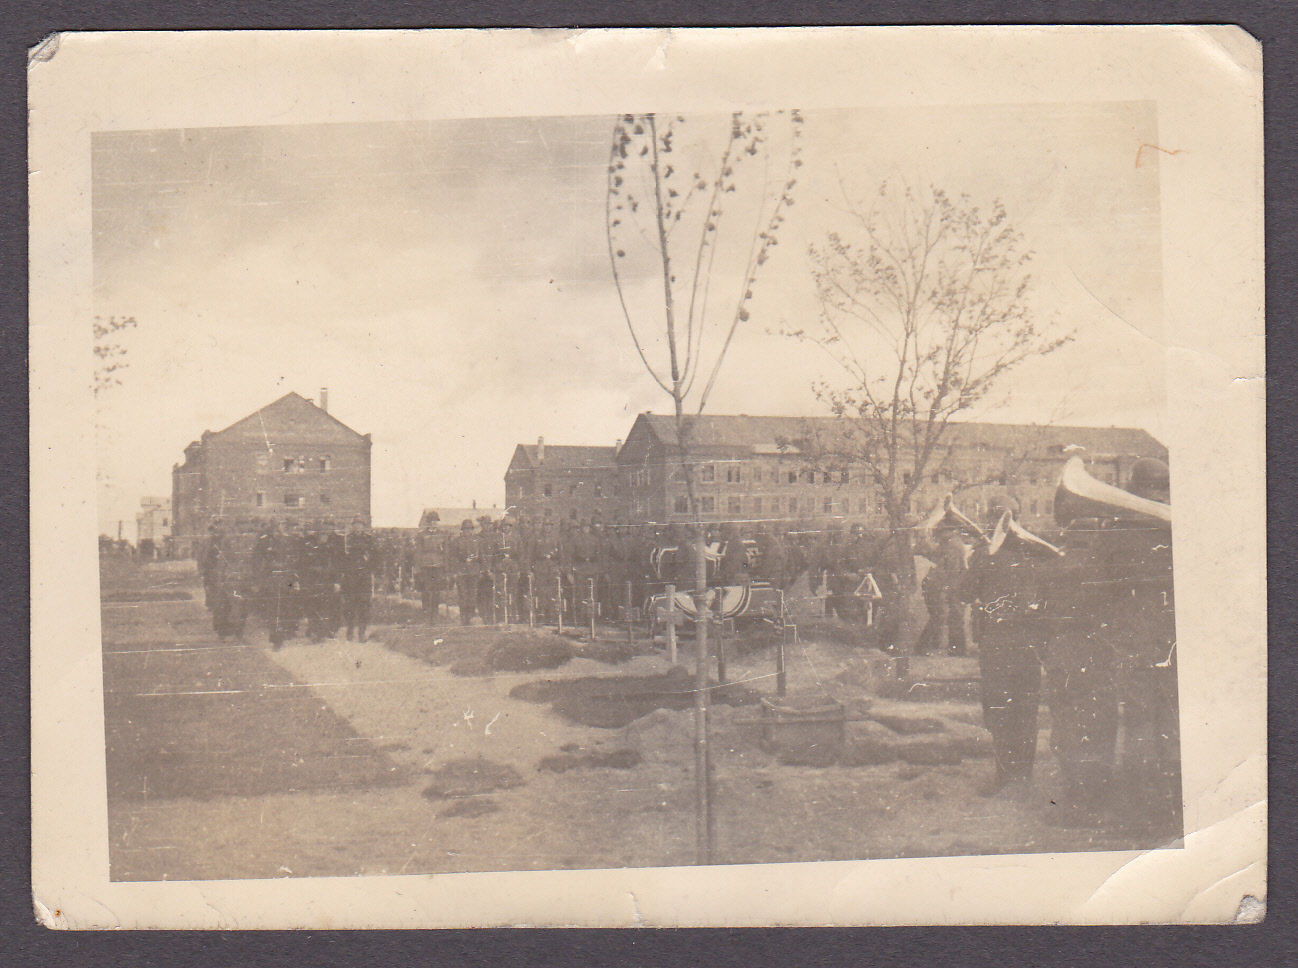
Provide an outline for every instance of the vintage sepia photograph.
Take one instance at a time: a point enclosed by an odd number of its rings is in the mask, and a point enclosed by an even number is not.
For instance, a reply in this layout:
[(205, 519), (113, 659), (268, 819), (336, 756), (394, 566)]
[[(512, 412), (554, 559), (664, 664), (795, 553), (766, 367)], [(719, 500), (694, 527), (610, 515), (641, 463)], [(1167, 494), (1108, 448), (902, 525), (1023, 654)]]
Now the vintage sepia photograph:
[(100, 132), (91, 141), (104, 711), (111, 878), (153, 880), (728, 864), (1179, 847), (1182, 831), (1171, 503), (1161, 365), (1157, 113), (1148, 102), (677, 114)]
[(1261, 261), (1260, 85), (1255, 44), (1230, 29), (450, 31), (57, 36), (32, 55), (33, 866), (38, 921), (56, 927), (620, 926), (1257, 921), (1265, 914), (1265, 598)]

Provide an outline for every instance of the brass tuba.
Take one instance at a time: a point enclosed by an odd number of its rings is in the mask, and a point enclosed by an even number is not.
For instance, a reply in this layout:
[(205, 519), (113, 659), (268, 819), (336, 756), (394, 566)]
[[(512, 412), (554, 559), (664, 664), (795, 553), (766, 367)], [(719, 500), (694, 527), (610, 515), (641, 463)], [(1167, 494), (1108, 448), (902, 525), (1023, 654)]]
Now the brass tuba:
[(1089, 474), (1081, 457), (1074, 454), (1067, 462), (1061, 474), (1054, 502), (1055, 521), (1062, 527), (1066, 527), (1077, 519), (1089, 517), (1114, 518), (1145, 518), (1171, 525), (1171, 509), (1169, 504), (1142, 497), (1097, 479)]

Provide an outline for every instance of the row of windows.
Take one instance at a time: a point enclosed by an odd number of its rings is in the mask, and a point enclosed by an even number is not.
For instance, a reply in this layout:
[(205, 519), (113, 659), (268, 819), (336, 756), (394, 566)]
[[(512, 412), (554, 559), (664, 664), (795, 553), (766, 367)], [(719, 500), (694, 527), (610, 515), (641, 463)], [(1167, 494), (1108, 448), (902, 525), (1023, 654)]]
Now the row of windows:
[[(853, 513), (853, 502), (846, 498), (836, 500), (828, 497), (818, 502), (813, 498), (751, 497), (746, 499), (732, 495), (725, 501), (724, 512), (731, 515), (748, 515), (816, 513), (847, 515)], [(1031, 498), (1027, 503), (1026, 511), (1029, 515), (1050, 514), (1053, 510), (1053, 502), (1048, 499), (1043, 503)], [(854, 505), (858, 514), (882, 513), (884, 509), (882, 501), (875, 501), (872, 506), (868, 500), (861, 500)], [(713, 514), (718, 512), (718, 500), (712, 495), (700, 496), (700, 513)], [(684, 514), (689, 512), (688, 496), (678, 494), (673, 500), (673, 513)], [(984, 502), (974, 501), (968, 505), (969, 511), (977, 516), (989, 510)], [(915, 513), (915, 502), (912, 497), (910, 504), (910, 512)]]
[[(303, 474), (311, 470), (322, 473), (330, 471), (332, 467), (332, 459), (330, 455), (317, 457), (282, 458), (282, 473)], [(270, 453), (260, 453), (257, 458), (258, 468), (264, 471), (270, 469)]]
[[(305, 497), (301, 493), (291, 492), (285, 492), (283, 496), (283, 505), (287, 508), (300, 508), (306, 505)], [(260, 508), (265, 506), (266, 496), (265, 492), (258, 491), (255, 496), (255, 506)], [(324, 505), (331, 505), (331, 496), (326, 492), (320, 492), (319, 497), (319, 504)]]

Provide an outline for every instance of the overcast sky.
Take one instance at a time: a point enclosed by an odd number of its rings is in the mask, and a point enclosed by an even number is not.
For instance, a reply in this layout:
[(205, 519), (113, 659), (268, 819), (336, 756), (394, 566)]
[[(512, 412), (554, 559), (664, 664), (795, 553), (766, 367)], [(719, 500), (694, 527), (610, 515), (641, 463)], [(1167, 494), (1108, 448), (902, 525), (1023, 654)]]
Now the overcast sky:
[[(373, 518), (377, 525), (413, 525), (422, 506), (500, 503), (505, 467), (517, 442), (614, 443), (642, 410), (670, 411), (670, 401), (647, 376), (627, 333), (609, 270), (604, 224), (605, 176), (613, 118), (512, 119), (102, 133), (94, 136), (93, 191), (96, 314), (136, 317), (124, 339), (130, 366), (100, 401), (100, 527), (115, 533), (117, 519), (133, 520), (141, 495), (170, 495), (170, 467), (203, 429), (219, 430), (292, 389), (311, 398), (327, 385), (333, 415), (373, 438)], [(1077, 333), (1075, 344), (1014, 374), (990, 414), (995, 420), (1143, 426), (1159, 437), (1163, 419), (1158, 154), (1138, 147), (1158, 142), (1154, 108), (1144, 103), (806, 112), (802, 176), (785, 233), (759, 281), (748, 327), (739, 331), (707, 410), (717, 413), (819, 414), (811, 383), (828, 372), (819, 353), (771, 333), (817, 313), (805, 248), (832, 228), (848, 228), (842, 198), (871, 196), (884, 178), (936, 185), (987, 204), (1000, 197), (1035, 254), (1033, 304), (1040, 319)], [(690, 118), (703, 155), (725, 123)], [(633, 277), (628, 288), (647, 306), (653, 280)]]

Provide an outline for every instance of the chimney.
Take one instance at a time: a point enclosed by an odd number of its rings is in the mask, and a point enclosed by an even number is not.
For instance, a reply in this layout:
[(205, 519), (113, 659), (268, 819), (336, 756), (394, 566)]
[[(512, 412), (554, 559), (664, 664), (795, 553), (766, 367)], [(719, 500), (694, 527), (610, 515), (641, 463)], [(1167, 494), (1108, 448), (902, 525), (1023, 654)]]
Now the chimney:
[(321, 388), (319, 392), (319, 408), (326, 413), (328, 413), (328, 388)]
[(537, 461), (539, 463), (544, 463), (544, 438), (540, 435), (537, 439), (536, 449)]
[(620, 453), (623, 444), (623, 440), (619, 438), (615, 443), (615, 456)]

